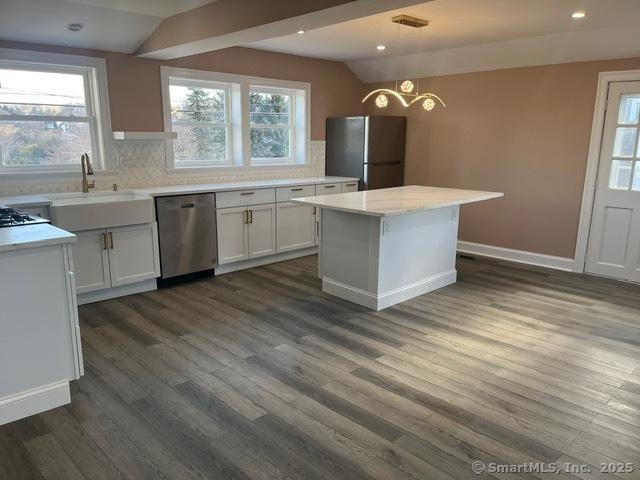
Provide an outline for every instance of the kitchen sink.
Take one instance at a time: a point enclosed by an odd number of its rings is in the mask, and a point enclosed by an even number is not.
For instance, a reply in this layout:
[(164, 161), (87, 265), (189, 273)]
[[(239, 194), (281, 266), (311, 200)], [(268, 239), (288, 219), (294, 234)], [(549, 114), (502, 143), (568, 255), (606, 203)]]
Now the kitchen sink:
[(70, 231), (77, 231), (137, 224), (148, 223), (155, 221), (153, 198), (129, 192), (92, 192), (89, 193), (53, 194), (46, 197), (51, 200), (50, 213), (52, 223), (60, 228)]

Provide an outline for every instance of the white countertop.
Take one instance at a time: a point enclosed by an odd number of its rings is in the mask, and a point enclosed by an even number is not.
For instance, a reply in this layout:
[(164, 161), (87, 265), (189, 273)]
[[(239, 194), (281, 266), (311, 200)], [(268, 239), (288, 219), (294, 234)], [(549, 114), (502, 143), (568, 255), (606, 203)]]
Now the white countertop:
[(309, 177), (286, 179), (258, 180), (213, 183), (209, 184), (183, 185), (174, 185), (153, 187), (131, 190), (137, 194), (154, 196), (152, 197), (175, 195), (204, 193), (228, 191), (265, 188), (284, 187), (298, 185), (307, 185), (333, 183), (341, 183), (360, 180), (358, 178), (350, 177), (320, 176), (322, 177)]
[(0, 228), (0, 252), (4, 252), (13, 250), (38, 247), (73, 242), (76, 240), (76, 236), (73, 234), (49, 224), (37, 224), (35, 225), (29, 225), (12, 227)]
[[(284, 179), (256, 180), (211, 183), (205, 184), (169, 185), (143, 188), (125, 189), (114, 194), (130, 193), (155, 197), (162, 196), (181, 195), (264, 188), (284, 187), (298, 185), (306, 185), (349, 182), (360, 180), (354, 177), (320, 176), (318, 177), (307, 177)], [(111, 195), (115, 192), (107, 191), (91, 191), (88, 195), (77, 192), (57, 193), (34, 195), (21, 195), (0, 197), (0, 205), (6, 205), (18, 208), (28, 206), (50, 206), (53, 199), (62, 198), (70, 195), (91, 197), (102, 195)]]
[(51, 204), (51, 200), (42, 195), (17, 195), (19, 196), (0, 197), (0, 205), (4, 205), (16, 208), (16, 207), (27, 206), (33, 207), (48, 206)]
[(292, 199), (293, 202), (308, 204), (316, 207), (374, 216), (389, 216), (476, 202), (502, 197), (504, 193), (421, 186), (414, 185), (401, 187), (310, 197), (304, 197)]

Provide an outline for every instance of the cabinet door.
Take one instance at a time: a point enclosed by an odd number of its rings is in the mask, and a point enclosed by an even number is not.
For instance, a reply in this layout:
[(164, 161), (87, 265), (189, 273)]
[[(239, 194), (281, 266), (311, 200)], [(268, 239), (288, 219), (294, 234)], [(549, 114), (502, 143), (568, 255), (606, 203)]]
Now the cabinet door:
[(249, 258), (254, 258), (274, 254), (276, 253), (276, 213), (275, 204), (269, 204), (265, 205), (258, 205), (249, 207), (249, 222), (248, 226), (249, 236)]
[(110, 279), (109, 260), (106, 239), (106, 230), (101, 229), (97, 230), (92, 230), (75, 232), (78, 240), (71, 245), (74, 266), (74, 270), (76, 281), (76, 290), (78, 294), (99, 290), (111, 287)]
[(246, 207), (234, 207), (232, 208), (222, 208), (216, 210), (218, 249), (218, 257), (220, 266), (221, 265), (249, 259), (247, 225), (246, 223), (247, 211)]
[(114, 228), (107, 230), (109, 253), (109, 261), (111, 276), (111, 285), (114, 287), (138, 282), (158, 277), (160, 273), (158, 246), (157, 224), (155, 223)]
[(314, 207), (306, 205), (297, 204), (292, 202), (277, 203), (277, 212), (276, 219), (277, 229), (276, 233), (277, 245), (277, 252), (280, 253), (305, 248), (313, 247), (315, 244), (315, 224)]

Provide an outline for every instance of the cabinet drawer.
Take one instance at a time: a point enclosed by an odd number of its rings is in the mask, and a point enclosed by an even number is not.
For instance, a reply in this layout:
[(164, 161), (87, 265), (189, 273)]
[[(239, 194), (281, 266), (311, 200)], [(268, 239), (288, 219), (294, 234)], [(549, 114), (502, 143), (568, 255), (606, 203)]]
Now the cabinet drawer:
[(335, 183), (333, 184), (320, 184), (316, 185), (316, 195), (324, 195), (342, 193), (342, 185), (339, 183)]
[(288, 201), (293, 198), (312, 196), (315, 196), (315, 185), (299, 185), (297, 186), (285, 187), (281, 187), (276, 189), (276, 202), (284, 202)]
[(273, 203), (275, 202), (275, 188), (268, 188), (266, 189), (242, 190), (216, 193), (216, 207), (221, 208), (243, 206), (260, 204)]
[(352, 181), (354, 182), (350, 182), (342, 183), (342, 193), (353, 192), (358, 191), (358, 182), (356, 181)]

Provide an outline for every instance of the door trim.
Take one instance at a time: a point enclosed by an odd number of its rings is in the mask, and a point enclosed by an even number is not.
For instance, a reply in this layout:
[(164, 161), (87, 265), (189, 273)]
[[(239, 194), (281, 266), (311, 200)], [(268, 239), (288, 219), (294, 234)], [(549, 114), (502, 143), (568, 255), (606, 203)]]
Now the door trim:
[(583, 190), (579, 223), (573, 266), (573, 272), (584, 273), (585, 269), (586, 257), (594, 203), (595, 191), (604, 131), (604, 124), (607, 107), (606, 103), (610, 84), (616, 82), (629, 82), (640, 81), (640, 70), (600, 72), (598, 80), (587, 165)]

